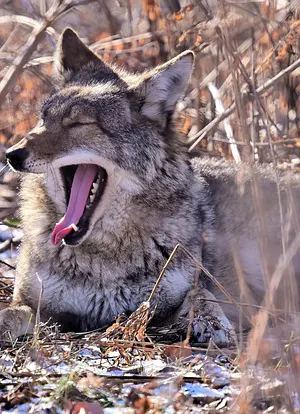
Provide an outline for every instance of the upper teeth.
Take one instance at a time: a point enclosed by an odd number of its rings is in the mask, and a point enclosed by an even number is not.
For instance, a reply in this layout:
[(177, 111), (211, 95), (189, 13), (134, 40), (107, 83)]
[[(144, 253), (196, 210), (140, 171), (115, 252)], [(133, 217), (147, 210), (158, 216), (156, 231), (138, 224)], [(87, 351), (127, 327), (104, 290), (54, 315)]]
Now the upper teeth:
[(91, 196), (90, 194), (89, 200), (91, 204), (94, 200), (95, 196), (95, 195), (96, 194), (92, 194)]
[(92, 193), (95, 194), (98, 188), (99, 184), (98, 184), (94, 182), (91, 190)]

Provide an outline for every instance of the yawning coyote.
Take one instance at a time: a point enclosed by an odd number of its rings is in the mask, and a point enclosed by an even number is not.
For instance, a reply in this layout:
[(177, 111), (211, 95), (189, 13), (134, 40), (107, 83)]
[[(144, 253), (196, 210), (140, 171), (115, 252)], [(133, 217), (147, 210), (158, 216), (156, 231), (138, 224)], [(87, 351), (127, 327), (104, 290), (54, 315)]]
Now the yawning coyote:
[[(272, 274), (282, 253), (282, 230), (286, 230), (285, 249), (299, 231), (296, 212), (299, 199), (298, 178), (293, 175), (291, 188), (286, 186), (282, 177), (278, 189), (272, 168), (235, 167), (229, 163), (205, 159), (191, 159), (172, 126), (172, 116), (177, 102), (184, 92), (193, 68), (194, 53), (187, 51), (163, 65), (143, 74), (133, 75), (107, 64), (86, 47), (71, 29), (66, 29), (60, 39), (56, 59), (57, 88), (42, 107), (40, 123), (6, 153), (11, 168), (22, 173), (21, 196), (21, 212), (24, 235), (17, 271), (13, 302), (10, 307), (0, 312), (0, 331), (3, 339), (8, 330), (13, 338), (33, 331), (37, 308), (42, 321), (52, 320), (60, 325), (62, 330), (86, 331), (107, 326), (119, 315), (132, 313), (147, 299), (163, 266), (177, 243), (181, 245), (219, 281), (231, 297), (226, 296), (183, 250), (179, 250), (168, 266), (153, 300), (155, 312), (152, 322), (154, 326), (175, 326), (184, 334), (188, 324), (192, 289), (197, 277), (199, 289), (197, 300), (193, 300), (195, 312), (192, 328), (192, 340), (202, 342), (211, 337), (218, 342), (229, 342), (233, 336), (231, 325), (248, 329), (251, 325), (251, 307), (242, 308), (230, 300), (241, 302), (250, 300), (259, 305), (264, 297), (266, 281), (262, 277)], [(286, 265), (284, 279), (293, 284), (292, 268)], [(294, 255), (293, 260), (298, 273), (300, 269), (300, 255)], [(292, 294), (297, 295), (297, 289), (290, 289)]]

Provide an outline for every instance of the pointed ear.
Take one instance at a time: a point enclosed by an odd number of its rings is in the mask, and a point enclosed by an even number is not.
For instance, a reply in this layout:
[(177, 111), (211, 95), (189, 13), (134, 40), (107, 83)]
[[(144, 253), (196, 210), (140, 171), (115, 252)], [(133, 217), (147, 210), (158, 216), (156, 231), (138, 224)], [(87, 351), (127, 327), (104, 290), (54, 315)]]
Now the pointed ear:
[(165, 64), (154, 69), (146, 78), (140, 86), (143, 99), (144, 102), (141, 109), (142, 114), (150, 119), (159, 123), (164, 126), (168, 117), (174, 112), (177, 101), (182, 97), (186, 88), (192, 72), (194, 63), (194, 53), (191, 51), (186, 51)]
[(77, 34), (71, 29), (67, 28), (62, 34), (59, 40), (57, 49), (55, 62), (56, 70), (59, 74), (65, 76), (69, 72), (76, 72), (83, 66), (90, 62), (94, 62), (96, 64), (104, 64), (79, 38)]

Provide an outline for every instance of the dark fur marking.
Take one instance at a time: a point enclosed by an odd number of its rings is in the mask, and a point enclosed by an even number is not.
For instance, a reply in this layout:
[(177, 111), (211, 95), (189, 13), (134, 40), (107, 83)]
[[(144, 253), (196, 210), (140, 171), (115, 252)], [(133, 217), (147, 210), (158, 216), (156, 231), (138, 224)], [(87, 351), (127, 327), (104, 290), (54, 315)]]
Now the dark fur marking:
[(170, 254), (167, 249), (163, 246), (160, 245), (157, 240), (153, 237), (152, 238), (152, 239), (155, 245), (165, 259), (168, 260), (170, 255)]

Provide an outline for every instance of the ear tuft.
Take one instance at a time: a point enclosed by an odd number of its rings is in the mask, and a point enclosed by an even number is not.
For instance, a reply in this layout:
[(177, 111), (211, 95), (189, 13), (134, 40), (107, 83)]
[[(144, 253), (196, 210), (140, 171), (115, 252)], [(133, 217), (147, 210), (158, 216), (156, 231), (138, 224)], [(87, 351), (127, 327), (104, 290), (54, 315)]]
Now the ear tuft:
[(96, 64), (104, 64), (79, 38), (75, 31), (70, 28), (65, 29), (60, 38), (58, 43), (56, 59), (56, 69), (59, 74), (65, 76), (67, 72), (76, 72), (85, 65), (93, 61)]
[(174, 112), (176, 104), (181, 97), (183, 96), (192, 72), (194, 64), (194, 53), (191, 51), (186, 51), (163, 65), (158, 67), (149, 73), (142, 85), (141, 85), (144, 97), (144, 102), (141, 113), (150, 119), (159, 123), (165, 126), (166, 119)]

